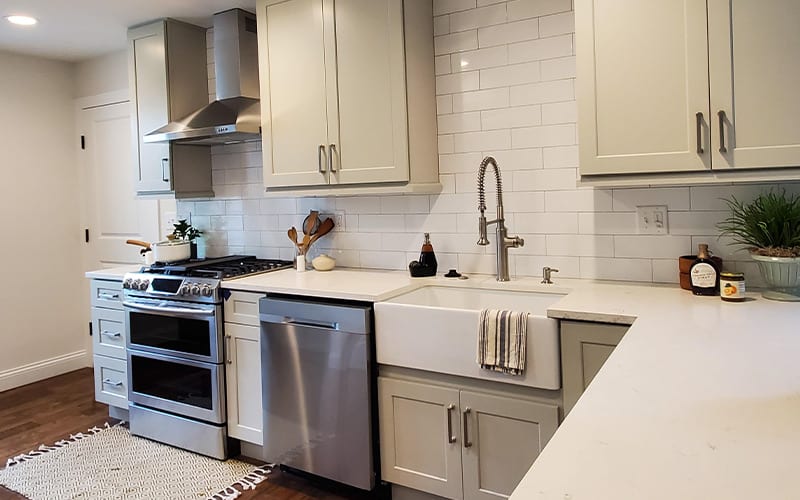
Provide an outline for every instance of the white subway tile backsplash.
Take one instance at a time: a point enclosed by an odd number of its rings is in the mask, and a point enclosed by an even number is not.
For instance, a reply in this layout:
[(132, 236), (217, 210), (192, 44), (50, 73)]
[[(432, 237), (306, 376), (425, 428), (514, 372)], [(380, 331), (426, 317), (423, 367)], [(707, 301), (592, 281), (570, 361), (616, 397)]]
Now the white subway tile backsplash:
[(577, 190), (553, 191), (545, 192), (545, 209), (549, 212), (587, 212), (610, 211), (612, 204), (612, 193), (610, 190), (594, 189), (579, 189)]
[(459, 113), (443, 115), (439, 115), (437, 119), (439, 133), (452, 133), (478, 131), (481, 130), (481, 112), (468, 112), (466, 113)]
[(472, 9), (476, 8), (476, 0), (434, 0), (433, 5), (433, 12), (434, 16)]
[(539, 20), (536, 18), (521, 21), (508, 23), (501, 25), (482, 28), (478, 29), (478, 41), (480, 47), (488, 47), (498, 45), (505, 45), (511, 43), (532, 40), (539, 37)]
[(462, 32), (439, 36), (434, 38), (434, 51), (435, 55), (450, 54), (458, 52), (477, 49), (478, 48), (477, 35), (477, 30), (471, 30)]
[(479, 84), (481, 89), (485, 89), (518, 85), (540, 81), (540, 62), (531, 62), (488, 69), (480, 70)]
[(691, 240), (689, 236), (653, 235), (641, 235), (629, 236), (615, 235), (614, 242), (615, 257), (654, 258), (669, 258), (687, 254), (691, 252)]
[(574, 12), (571, 11), (558, 14), (546, 16), (539, 18), (539, 29), (541, 37), (548, 37), (565, 34), (573, 34), (575, 31)]
[(451, 69), (453, 73), (476, 70), (507, 65), (507, 56), (508, 52), (507, 47), (503, 46), (496, 47), (484, 48), (472, 51), (463, 52), (451, 55)]
[(613, 236), (575, 235), (558, 235), (552, 234), (546, 236), (546, 243), (547, 255), (602, 257), (614, 257), (614, 245)]
[(563, 35), (555, 37), (543, 38), (534, 40), (510, 44), (508, 47), (508, 60), (510, 64), (532, 61), (538, 61), (573, 55), (573, 41), (571, 35)]
[(436, 77), (436, 89), (437, 95), (451, 94), (475, 90), (479, 89), (479, 72), (473, 71), (440, 76)]
[(459, 112), (494, 109), (507, 107), (509, 104), (509, 90), (505, 88), (497, 88), (499, 89), (482, 90), (457, 94), (453, 95), (453, 112)]
[(620, 280), (629, 281), (648, 282), (653, 280), (652, 260), (648, 259), (622, 259), (608, 258), (580, 257), (580, 277), (587, 279), (610, 280)]
[(540, 125), (542, 121), (541, 107), (537, 105), (527, 106), (514, 107), (483, 111), (480, 114), (480, 127), (484, 130), (489, 130), (533, 126)]
[(533, 127), (514, 129), (512, 131), (512, 148), (525, 148), (567, 145), (575, 144), (576, 140), (576, 129), (574, 124), (564, 124), (562, 125), (552, 125)]
[(454, 144), (456, 152), (474, 152), (483, 151), (491, 149), (509, 149), (512, 143), (510, 130), (499, 130), (497, 131), (488, 131), (457, 134), (454, 135)]
[(504, 23), (506, 20), (506, 4), (500, 3), (465, 11), (458, 12), (450, 15), (450, 32), (456, 32), (474, 29)]
[(511, 20), (527, 18), (538, 17), (571, 10), (572, 6), (571, 0), (512, 0), (508, 2), (508, 19)]
[(510, 87), (510, 104), (513, 106), (548, 103), (561, 102), (567, 101), (574, 98), (574, 82), (571, 80), (556, 80), (558, 81), (542, 82)]
[[(578, 150), (576, 132), (574, 21), (570, 0), (434, 0), (436, 98), (441, 194), (418, 195), (301, 198), (264, 196), (261, 142), (212, 146), (212, 180), (216, 198), (177, 202), (177, 211), (206, 233), (209, 256), (250, 253), (267, 258), (293, 259), (296, 251), (285, 234), (289, 226), (299, 228), (311, 208), (329, 217), (336, 211), (344, 214), (344, 225), (315, 244), (314, 255), (324, 251), (336, 259), (338, 266), (404, 270), (419, 254), (423, 232), (430, 232), (442, 273), (452, 267), (466, 273), (496, 273), (495, 246), (477, 246), (477, 172), (484, 155), (494, 156), (502, 170), (506, 221), (510, 232), (525, 238), (526, 246), (510, 251), (510, 269), (513, 276), (540, 276), (543, 265), (561, 269), (553, 278), (571, 277), (677, 283), (677, 256), (696, 252), (698, 243), (708, 243), (715, 254), (725, 259), (725, 269), (745, 271), (750, 286), (761, 284), (757, 269), (747, 252), (727, 237), (717, 238), (716, 223), (728, 214), (722, 198), (734, 195), (746, 202), (763, 190), (785, 187), (774, 184), (608, 189), (577, 187)], [(635, 208), (641, 205), (667, 205), (670, 235), (637, 235)], [(486, 176), (487, 218), (496, 217), (494, 176), (490, 169)], [(788, 192), (800, 193), (800, 182), (785, 184)], [(209, 50), (209, 69), (213, 69), (213, 52)]]

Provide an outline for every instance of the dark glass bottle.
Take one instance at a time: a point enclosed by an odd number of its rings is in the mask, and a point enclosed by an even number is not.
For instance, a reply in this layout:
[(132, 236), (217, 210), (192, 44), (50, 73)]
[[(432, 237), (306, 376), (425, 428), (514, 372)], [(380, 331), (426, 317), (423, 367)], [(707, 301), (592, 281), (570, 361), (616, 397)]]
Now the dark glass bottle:
[(424, 233), (424, 241), (419, 260), (420, 265), (427, 271), (426, 275), (431, 276), (435, 275), (437, 271), (437, 260), (432, 245), (431, 245), (429, 233)]
[(697, 258), (691, 266), (689, 271), (693, 293), (696, 295), (710, 296), (719, 295), (720, 272), (713, 260), (711, 260), (707, 244), (700, 244)]

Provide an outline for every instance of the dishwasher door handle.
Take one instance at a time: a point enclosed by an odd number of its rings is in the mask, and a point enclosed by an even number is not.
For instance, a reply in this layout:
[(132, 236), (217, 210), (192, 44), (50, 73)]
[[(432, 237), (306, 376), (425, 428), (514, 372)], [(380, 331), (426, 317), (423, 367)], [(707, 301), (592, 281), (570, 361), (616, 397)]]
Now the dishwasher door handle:
[(339, 330), (341, 325), (337, 322), (328, 322), (324, 321), (290, 317), (271, 314), (262, 314), (260, 316), (260, 322), (270, 324), (289, 325), (322, 328), (333, 330)]

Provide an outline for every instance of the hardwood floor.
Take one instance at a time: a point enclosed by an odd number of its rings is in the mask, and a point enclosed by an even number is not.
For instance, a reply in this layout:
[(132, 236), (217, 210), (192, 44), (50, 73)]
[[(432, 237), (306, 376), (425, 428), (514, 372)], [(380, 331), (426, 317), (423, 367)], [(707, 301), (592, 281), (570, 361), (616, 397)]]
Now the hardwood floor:
[[(51, 444), (72, 434), (112, 421), (108, 416), (108, 406), (94, 401), (93, 373), (91, 367), (0, 393), (0, 468), (4, 467), (7, 459), (36, 448), (41, 444)], [(285, 473), (276, 469), (256, 490), (246, 492), (240, 495), (239, 500), (306, 500), (311, 499), (338, 500), (359, 499), (365, 496), (350, 491), (325, 489), (304, 478)], [(22, 499), (25, 498), (0, 486), (0, 500)]]

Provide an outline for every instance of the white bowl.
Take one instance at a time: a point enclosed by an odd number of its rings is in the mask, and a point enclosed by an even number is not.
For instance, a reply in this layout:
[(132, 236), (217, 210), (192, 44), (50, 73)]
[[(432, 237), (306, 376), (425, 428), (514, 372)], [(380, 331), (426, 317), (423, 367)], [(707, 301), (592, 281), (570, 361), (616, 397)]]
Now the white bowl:
[(328, 271), (332, 270), (335, 266), (335, 259), (325, 254), (322, 254), (312, 260), (312, 265), (316, 271)]

